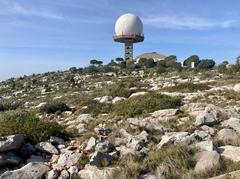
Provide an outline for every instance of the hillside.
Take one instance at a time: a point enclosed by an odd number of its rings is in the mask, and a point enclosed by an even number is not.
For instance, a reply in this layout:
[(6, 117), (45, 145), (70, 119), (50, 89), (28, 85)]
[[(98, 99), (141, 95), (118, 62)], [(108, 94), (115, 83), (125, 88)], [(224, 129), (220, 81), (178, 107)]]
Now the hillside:
[(176, 178), (212, 178), (219, 179), (227, 177), (240, 177), (240, 79), (240, 74), (221, 74), (218, 69), (204, 70), (195, 70), (171, 71), (166, 73), (147, 69), (119, 70), (111, 72), (101, 72), (89, 73), (73, 68), (62, 72), (53, 72), (15, 78), (0, 82), (0, 137), (0, 179), (11, 178), (61, 178), (106, 179), (115, 178), (124, 179), (139, 178), (143, 179)]

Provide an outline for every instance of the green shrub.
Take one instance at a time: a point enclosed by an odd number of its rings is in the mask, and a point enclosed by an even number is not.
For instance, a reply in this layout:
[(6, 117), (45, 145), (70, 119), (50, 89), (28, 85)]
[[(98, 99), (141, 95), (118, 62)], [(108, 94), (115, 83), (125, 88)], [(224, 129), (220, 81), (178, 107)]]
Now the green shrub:
[(133, 97), (127, 100), (119, 102), (118, 104), (114, 105), (113, 110), (113, 112), (117, 115), (127, 117), (133, 117), (142, 115), (150, 113), (156, 111), (156, 110), (165, 109), (175, 108), (181, 106), (181, 99), (177, 97), (171, 97), (166, 95), (155, 93), (150, 93), (143, 96), (141, 96)]
[(187, 68), (191, 68), (191, 65), (193, 61), (195, 65), (196, 68), (200, 62), (200, 60), (198, 56), (197, 55), (193, 55), (189, 57), (183, 62), (183, 65), (189, 67)]
[(201, 91), (205, 90), (209, 90), (211, 88), (208, 85), (204, 84), (196, 84), (188, 82), (189, 83), (182, 83), (175, 86), (169, 87), (167, 87), (163, 89), (164, 91), (173, 92), (196, 92), (200, 90)]
[(103, 113), (107, 113), (111, 112), (112, 108), (112, 105), (107, 103), (99, 103), (98, 101), (94, 100), (89, 100), (85, 102), (84, 101), (83, 106), (87, 106), (87, 108), (86, 109), (82, 109), (82, 111), (80, 112), (85, 113), (89, 113), (93, 115), (93, 116), (97, 116), (99, 114)]
[(156, 64), (153, 59), (151, 59), (141, 58), (140, 60), (139, 58), (138, 64), (140, 67), (151, 68), (153, 68)]
[(195, 152), (196, 154), (196, 149), (191, 148), (188, 146), (176, 146), (169, 148), (165, 148), (158, 150), (150, 152), (146, 158), (143, 161), (144, 168), (146, 171), (153, 172), (160, 166), (165, 166), (167, 170), (165, 173), (167, 179), (168, 178), (182, 178), (187, 172), (195, 167), (196, 162), (194, 158)]
[(196, 150), (191, 148), (188, 146), (179, 146), (175, 145), (174, 147), (166, 148), (150, 152), (146, 158), (145, 158), (143, 163), (144, 163), (146, 169), (150, 171), (154, 171), (159, 165), (159, 164), (163, 164), (170, 165), (170, 167), (175, 168), (180, 168), (182, 167), (186, 169), (190, 169), (194, 167), (195, 165), (194, 155), (196, 151)]
[(158, 74), (162, 74), (166, 72), (167, 71), (165, 67), (159, 66), (156, 68), (156, 73)]
[(197, 68), (202, 69), (210, 69), (214, 67), (215, 65), (215, 61), (211, 59), (203, 59), (205, 60), (201, 60), (197, 67)]
[(114, 97), (124, 97), (128, 98), (133, 92), (134, 91), (128, 89), (131, 88), (131, 84), (124, 82), (119, 82), (118, 84), (114, 85), (109, 88), (109, 94), (107, 95)]
[(52, 114), (57, 113), (55, 112), (59, 113), (63, 113), (62, 112), (71, 110), (65, 103), (58, 101), (50, 101), (48, 102), (43, 106), (40, 108), (40, 111), (45, 113)]
[(113, 170), (111, 177), (111, 178), (118, 179), (135, 179), (139, 178), (139, 175), (142, 169), (141, 164), (137, 159), (132, 156), (130, 156), (121, 160), (115, 165), (119, 166)]
[(17, 120), (23, 120), (29, 117), (29, 113), (25, 111), (21, 110), (17, 109), (19, 110), (12, 110), (4, 112), (1, 112), (0, 115), (0, 121), (4, 121)]
[[(140, 175), (144, 173), (157, 173), (158, 168), (162, 167), (164, 170), (163, 174), (165, 178), (172, 178), (176, 179), (181, 178), (188, 178), (184, 176), (187, 176), (192, 169), (194, 169), (196, 162), (194, 156), (196, 152), (196, 149), (191, 148), (188, 146), (176, 146), (169, 148), (165, 148), (154, 151), (149, 152), (149, 154), (143, 159), (137, 158), (132, 156), (122, 159), (115, 165), (119, 166), (114, 170), (112, 174), (112, 178), (120, 179), (134, 179), (139, 178)], [(157, 176), (161, 178), (163, 177)]]
[(19, 102), (14, 101), (10, 100), (4, 100), (0, 101), (0, 113), (1, 111), (14, 110), (21, 107), (21, 103)]
[[(50, 122), (41, 120), (37, 118), (32, 114), (23, 112), (22, 111), (22, 115), (20, 111), (18, 112), (13, 112), (11, 115), (9, 111), (9, 113), (1, 114), (0, 121), (0, 135), (7, 136), (5, 135), (24, 134), (27, 140), (34, 143), (42, 141), (48, 140), (50, 136), (56, 136), (64, 138), (66, 138), (68, 135), (62, 126), (54, 122)], [(13, 117), (16, 116), (15, 118)]]

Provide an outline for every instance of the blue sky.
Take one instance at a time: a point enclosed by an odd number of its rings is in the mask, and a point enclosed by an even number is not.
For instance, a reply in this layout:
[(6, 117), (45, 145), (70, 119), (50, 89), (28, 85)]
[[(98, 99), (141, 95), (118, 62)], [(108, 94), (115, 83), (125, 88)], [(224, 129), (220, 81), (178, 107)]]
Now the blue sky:
[(176, 54), (180, 62), (192, 54), (197, 54), (202, 58), (212, 58), (218, 62), (225, 60), (234, 63), (236, 56), (240, 55), (240, 0), (149, 0), (145, 1), (135, 0), (0, 0), (0, 80), (20, 75), (67, 69), (73, 66), (79, 67), (88, 65), (90, 59), (96, 58), (108, 62), (110, 59), (123, 56), (123, 45), (113, 42), (112, 37), (114, 33), (114, 25), (117, 18), (121, 15), (128, 12), (135, 13), (142, 19), (144, 26), (145, 42), (134, 46), (134, 54), (137, 55), (144, 52), (159, 52), (166, 55)]

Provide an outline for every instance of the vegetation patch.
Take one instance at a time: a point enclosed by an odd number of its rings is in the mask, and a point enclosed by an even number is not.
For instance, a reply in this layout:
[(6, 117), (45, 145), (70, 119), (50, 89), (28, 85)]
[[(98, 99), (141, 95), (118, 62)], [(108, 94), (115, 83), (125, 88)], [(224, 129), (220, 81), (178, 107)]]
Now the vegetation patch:
[(40, 108), (40, 111), (45, 113), (52, 114), (58, 113), (58, 114), (63, 112), (65, 111), (69, 111), (71, 110), (70, 107), (69, 107), (64, 103), (60, 101), (57, 101), (53, 100), (55, 101), (50, 101), (45, 104), (45, 105)]
[(24, 134), (27, 140), (33, 143), (35, 143), (48, 140), (50, 136), (55, 136), (65, 138), (69, 136), (62, 126), (54, 122), (50, 122), (41, 120), (35, 117), (34, 114), (18, 111), (8, 111), (10, 112), (2, 113), (0, 115), (0, 135), (4, 136), (9, 135), (20, 134)]
[(113, 106), (113, 112), (117, 115), (127, 117), (134, 117), (144, 115), (153, 112), (157, 110), (164, 109), (176, 108), (180, 106), (181, 106), (181, 99), (178, 97), (173, 97), (161, 94), (155, 93), (150, 93), (143, 96), (141, 96), (133, 97), (127, 100), (119, 102), (119, 103)]
[(21, 107), (21, 103), (19, 102), (14, 101), (10, 100), (1, 100), (0, 103), (0, 113), (1, 111), (14, 110)]
[(194, 168), (196, 163), (194, 156), (197, 150), (189, 147), (190, 146), (176, 146), (169, 148), (165, 148), (163, 149), (150, 152), (148, 156), (145, 158), (143, 162), (145, 170), (150, 171), (148, 172), (153, 172), (160, 166), (165, 166), (165, 170), (167, 170), (163, 172), (166, 174), (166, 178), (180, 178), (186, 173), (190, 170)]
[(112, 104), (104, 103), (99, 103), (98, 101), (94, 100), (88, 100), (83, 103), (83, 106), (87, 106), (87, 108), (81, 110), (82, 113), (89, 113), (93, 115), (91, 116), (95, 116), (94, 117), (98, 115), (98, 114), (107, 113), (111, 112), (112, 108)]
[(141, 167), (141, 163), (139, 163), (139, 162), (136, 158), (132, 156), (129, 156), (121, 160), (117, 163), (115, 164), (119, 167), (112, 172), (112, 177), (110, 178), (121, 179), (134, 179), (139, 178), (139, 175), (143, 168)]
[(132, 84), (131, 83), (127, 83), (121, 82), (115, 85), (110, 87), (109, 92), (109, 96), (115, 97), (119, 96), (117, 97), (124, 97), (128, 98), (133, 92), (133, 90), (128, 89), (131, 88)]
[(164, 91), (173, 92), (194, 92), (206, 90), (208, 90), (211, 88), (208, 85), (204, 84), (196, 84), (188, 82), (189, 83), (182, 83), (175, 86), (169, 87), (167, 87), (163, 89)]
[[(140, 159), (135, 157), (127, 157), (127, 159), (123, 159), (117, 163), (118, 168), (112, 173), (112, 178), (120, 179), (130, 179), (139, 178), (140, 175), (146, 173), (158, 173), (158, 172), (163, 174), (165, 178), (184, 178), (190, 170), (194, 169), (196, 162), (194, 156), (197, 150), (186, 146), (176, 146), (169, 148), (165, 148), (158, 150), (150, 152), (144, 159)], [(160, 169), (162, 171), (156, 171)]]

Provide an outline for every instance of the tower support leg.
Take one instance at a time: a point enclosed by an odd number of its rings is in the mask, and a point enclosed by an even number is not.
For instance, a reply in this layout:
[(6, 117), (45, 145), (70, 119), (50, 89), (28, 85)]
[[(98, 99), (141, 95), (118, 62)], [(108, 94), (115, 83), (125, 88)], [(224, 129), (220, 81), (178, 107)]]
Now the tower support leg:
[(128, 61), (133, 61), (133, 43), (125, 43), (125, 60)]

